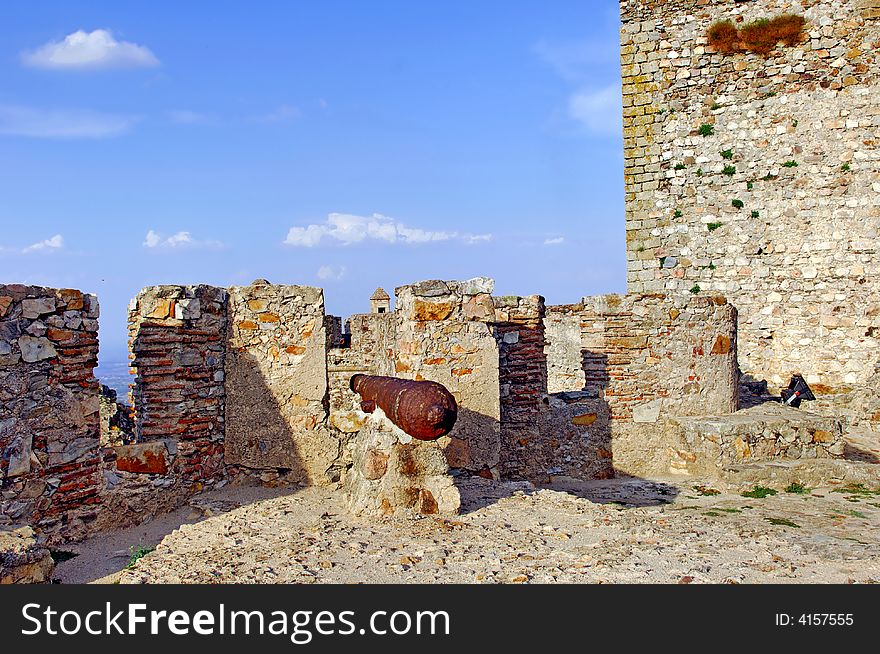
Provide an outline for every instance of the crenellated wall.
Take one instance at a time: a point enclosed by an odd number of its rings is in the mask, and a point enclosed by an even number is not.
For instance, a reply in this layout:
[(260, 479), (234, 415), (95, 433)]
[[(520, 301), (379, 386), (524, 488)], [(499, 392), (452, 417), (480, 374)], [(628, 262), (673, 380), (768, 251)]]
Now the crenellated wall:
[[(615, 468), (637, 473), (639, 457), (650, 459), (664, 418), (704, 412), (727, 413), (736, 406), (736, 312), (721, 298), (667, 298), (661, 295), (586, 297), (581, 304), (546, 308), (541, 295), (492, 297), (493, 280), (477, 278), (465, 281), (427, 281), (398, 288), (395, 312), (352, 316), (343, 332), (341, 320), (325, 315), (322, 289), (258, 282), (246, 287), (160, 286), (143, 289), (129, 306), (135, 428), (132, 441), (99, 443), (98, 386), (91, 373), (97, 355), (97, 302), (76, 292), (13, 286), (0, 287), (0, 390), (8, 399), (0, 410), (0, 434), (3, 456), (2, 518), (7, 524), (26, 522), (57, 542), (140, 522), (181, 505), (194, 493), (239, 479), (263, 483), (335, 485), (344, 481), (357, 455), (365, 458), (354, 437), (369, 422), (348, 382), (358, 372), (441, 382), (455, 396), (460, 412), (454, 429), (434, 446), (436, 453), (454, 473), (543, 482), (560, 475), (585, 479), (612, 477)], [(451, 508), (452, 489), (437, 487), (442, 506)], [(551, 384), (569, 392), (548, 393)]]
[[(867, 381), (880, 357), (880, 264), (877, 257), (880, 196), (880, 1), (870, 0), (620, 0), (621, 17), (628, 292), (680, 294), (724, 293), (739, 310), (739, 359), (744, 373), (778, 386), (787, 384), (792, 371), (800, 371), (819, 393), (846, 391)], [(767, 56), (746, 52), (719, 53), (708, 43), (707, 32), (716, 21), (729, 20), (736, 26), (786, 13), (801, 15), (807, 20), (803, 38), (795, 45), (780, 44)]]

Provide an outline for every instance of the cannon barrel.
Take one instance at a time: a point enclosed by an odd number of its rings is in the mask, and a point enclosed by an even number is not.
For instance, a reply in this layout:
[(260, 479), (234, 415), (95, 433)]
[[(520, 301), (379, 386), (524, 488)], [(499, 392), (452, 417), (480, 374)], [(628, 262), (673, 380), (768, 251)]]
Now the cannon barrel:
[(389, 419), (402, 430), (416, 439), (428, 441), (435, 440), (448, 433), (454, 426), (457, 416), (457, 403), (452, 394), (442, 385), (437, 382), (405, 380), (392, 377), (357, 374), (350, 379), (350, 388), (362, 397), (361, 408), (368, 413), (372, 413), (378, 405)]

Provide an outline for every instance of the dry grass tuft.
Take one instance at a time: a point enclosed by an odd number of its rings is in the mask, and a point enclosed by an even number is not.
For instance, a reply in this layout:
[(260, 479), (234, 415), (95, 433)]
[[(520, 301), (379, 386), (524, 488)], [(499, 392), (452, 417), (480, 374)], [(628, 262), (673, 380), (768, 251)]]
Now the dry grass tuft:
[(735, 52), (748, 51), (767, 57), (780, 41), (790, 47), (796, 45), (802, 40), (806, 21), (801, 15), (785, 14), (771, 19), (760, 19), (745, 25), (738, 30), (731, 21), (727, 20), (714, 23), (710, 28), (707, 35), (709, 44), (719, 52), (727, 54)]

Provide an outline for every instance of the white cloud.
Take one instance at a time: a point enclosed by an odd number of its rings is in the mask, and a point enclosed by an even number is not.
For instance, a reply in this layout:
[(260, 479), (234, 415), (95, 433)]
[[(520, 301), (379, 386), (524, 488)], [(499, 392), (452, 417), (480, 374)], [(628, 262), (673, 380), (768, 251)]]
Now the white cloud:
[(622, 112), (621, 83), (618, 75), (610, 76), (609, 71), (619, 72), (619, 44), (616, 26), (619, 20), (614, 7), (611, 13), (604, 13), (596, 18), (597, 23), (607, 23), (608, 29), (598, 31), (603, 35), (595, 38), (578, 41), (541, 41), (533, 46), (533, 52), (554, 70), (556, 74), (570, 85), (565, 111), (567, 118), (580, 125), (587, 134), (598, 136), (614, 136), (622, 133)]
[(291, 227), (283, 244), (300, 247), (314, 247), (325, 241), (334, 242), (345, 246), (372, 240), (393, 243), (416, 244), (441, 241), (458, 240), (470, 243), (489, 240), (490, 234), (479, 235), (463, 234), (452, 232), (411, 228), (389, 217), (377, 213), (367, 217), (349, 214), (332, 213), (328, 215), (326, 222), (322, 224), (311, 224), (305, 227)]
[(620, 85), (616, 83), (605, 87), (597, 89), (580, 89), (569, 98), (568, 108), (569, 116), (580, 124), (588, 131), (597, 135), (617, 135), (622, 133), (622, 98)]
[(548, 238), (544, 240), (543, 244), (546, 246), (550, 246), (563, 244), (565, 241), (564, 237), (556, 237), (554, 238)]
[(87, 110), (65, 109), (42, 109), (30, 107), (10, 105), (0, 105), (0, 134), (36, 138), (69, 140), (80, 139), (98, 139), (112, 137), (127, 133), (140, 117), (102, 113)]
[(216, 240), (198, 240), (193, 238), (190, 232), (186, 231), (180, 231), (166, 238), (165, 236), (151, 229), (148, 232), (142, 245), (149, 249), (207, 249), (205, 248), (215, 249), (223, 247), (223, 243)]
[(64, 240), (62, 235), (56, 234), (50, 238), (33, 244), (21, 250), (23, 254), (28, 254), (36, 252), (54, 252), (64, 247)]
[(79, 30), (66, 36), (63, 41), (48, 43), (33, 51), (21, 53), (21, 59), (24, 64), (31, 67), (63, 70), (154, 67), (161, 63), (147, 47), (124, 41), (117, 41), (108, 30), (98, 29), (91, 32)]
[(317, 272), (317, 277), (322, 280), (340, 280), (345, 276), (346, 270), (345, 266), (336, 267), (327, 265), (321, 265)]

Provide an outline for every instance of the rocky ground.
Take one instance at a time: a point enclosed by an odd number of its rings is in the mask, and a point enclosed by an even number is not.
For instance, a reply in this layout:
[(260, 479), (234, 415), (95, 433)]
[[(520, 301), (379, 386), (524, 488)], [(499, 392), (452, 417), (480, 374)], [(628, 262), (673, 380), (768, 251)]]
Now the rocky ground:
[[(228, 488), (198, 498), (175, 518), (190, 521), (166, 536), (155, 550), (121, 573), (95, 569), (95, 561), (113, 550), (97, 540), (79, 545), (81, 556), (59, 565), (55, 576), (69, 582), (93, 579), (131, 583), (328, 583), (475, 583), (681, 583), (880, 582), (880, 495), (873, 486), (827, 487), (796, 494), (777, 487), (775, 496), (743, 497), (744, 485), (726, 487), (718, 482), (656, 481), (627, 478), (538, 489), (524, 483), (493, 483), (479, 478), (461, 483), (465, 513), (454, 518), (360, 519), (348, 515), (336, 491), (308, 487), (270, 498), (265, 490)], [(116, 533), (117, 571), (128, 561), (128, 552), (118, 546), (135, 535)], [(155, 540), (173, 521), (154, 527)]]

